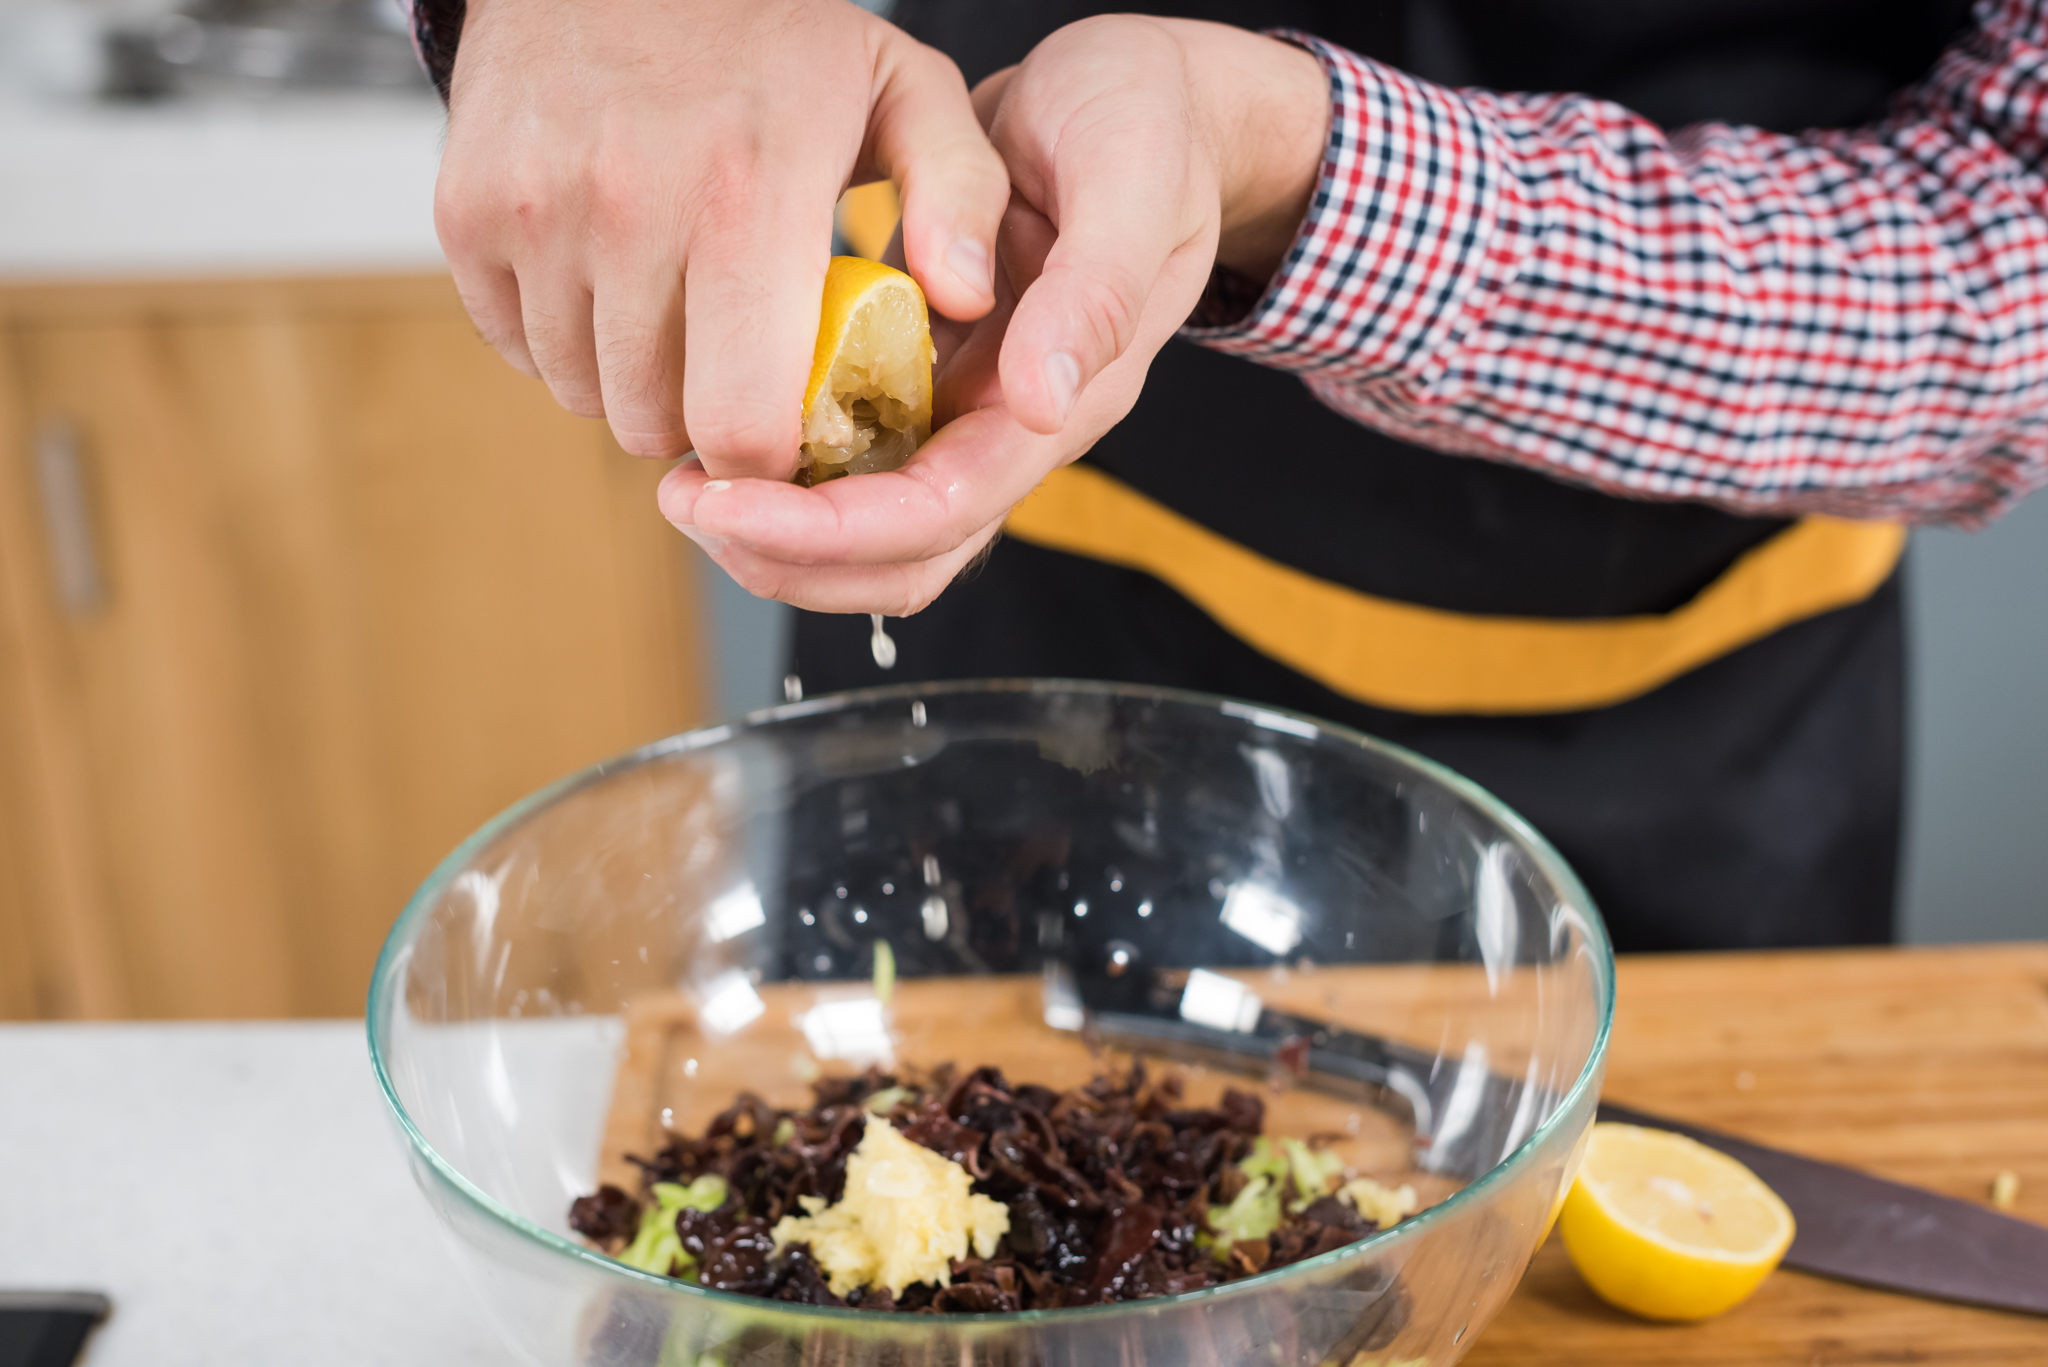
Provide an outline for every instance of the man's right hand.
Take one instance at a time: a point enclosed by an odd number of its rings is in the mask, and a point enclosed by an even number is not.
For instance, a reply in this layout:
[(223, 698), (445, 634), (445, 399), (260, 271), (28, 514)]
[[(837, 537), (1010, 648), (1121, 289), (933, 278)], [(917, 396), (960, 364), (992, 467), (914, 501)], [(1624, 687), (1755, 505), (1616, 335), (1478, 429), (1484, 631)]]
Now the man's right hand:
[(606, 418), (627, 452), (666, 459), (694, 449), (715, 476), (788, 479), (798, 457), (801, 399), (812, 358), (835, 202), (847, 183), (889, 177), (903, 194), (906, 261), (936, 312), (960, 321), (979, 317), (992, 308), (991, 247), (1009, 195), (1009, 177), (978, 123), (962, 77), (948, 59), (845, 0), (470, 0), (453, 77), (448, 141), (436, 194), (436, 224), (461, 296), (483, 336), (517, 367), (546, 381), (558, 402), (576, 414)]

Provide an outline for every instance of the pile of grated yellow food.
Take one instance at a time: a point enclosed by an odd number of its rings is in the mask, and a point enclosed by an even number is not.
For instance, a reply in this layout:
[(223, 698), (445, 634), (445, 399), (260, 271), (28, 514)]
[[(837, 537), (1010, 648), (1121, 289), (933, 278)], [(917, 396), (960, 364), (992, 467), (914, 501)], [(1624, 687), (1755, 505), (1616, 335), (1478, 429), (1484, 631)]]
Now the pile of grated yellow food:
[(807, 1242), (833, 1293), (843, 1297), (857, 1288), (881, 1286), (898, 1296), (912, 1283), (948, 1284), (953, 1260), (966, 1257), (970, 1246), (980, 1257), (991, 1257), (1009, 1226), (1009, 1212), (1002, 1203), (970, 1191), (971, 1175), (959, 1165), (905, 1138), (883, 1118), (868, 1120), (861, 1141), (848, 1160), (845, 1192), (840, 1202), (829, 1206), (819, 1197), (799, 1198), (808, 1215), (783, 1217), (772, 1231), (777, 1255), (790, 1244)]

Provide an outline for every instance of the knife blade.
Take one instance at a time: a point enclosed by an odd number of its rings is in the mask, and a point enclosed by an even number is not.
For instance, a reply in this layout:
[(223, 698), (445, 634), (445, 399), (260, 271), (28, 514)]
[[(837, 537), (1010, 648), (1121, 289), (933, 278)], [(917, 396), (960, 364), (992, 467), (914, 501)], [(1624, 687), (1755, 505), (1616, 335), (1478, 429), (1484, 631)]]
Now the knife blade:
[(1827, 1162), (1770, 1147), (1686, 1122), (1602, 1101), (1597, 1119), (1678, 1132), (1738, 1160), (1772, 1188), (1791, 1209), (1798, 1228), (1783, 1265), (1827, 1277), (1893, 1291), (2001, 1309), (2048, 1315), (2048, 1228), (1950, 1197)]
[[(1235, 980), (1201, 970), (1130, 976), (1119, 982), (1048, 960), (1044, 980), (1045, 1021), (1056, 1029), (1093, 1029), (1103, 1040), (1138, 1049), (1271, 1064), (1290, 1058), (1310, 1086), (1322, 1079), (1379, 1089), (1385, 1100), (1406, 1106), (1427, 1146), (1419, 1144), (1416, 1160), (1425, 1169), (1472, 1178), (1519, 1145), (1557, 1097), (1548, 1088), (1491, 1071), (1482, 1049), (1453, 1057), (1270, 1008)], [(1754, 1172), (1790, 1206), (1798, 1228), (1783, 1265), (1818, 1275), (1891, 1291), (2012, 1311), (2048, 1315), (2048, 1228), (1953, 1198), (1662, 1116), (1602, 1101), (1597, 1118), (1681, 1133), (1731, 1156)]]

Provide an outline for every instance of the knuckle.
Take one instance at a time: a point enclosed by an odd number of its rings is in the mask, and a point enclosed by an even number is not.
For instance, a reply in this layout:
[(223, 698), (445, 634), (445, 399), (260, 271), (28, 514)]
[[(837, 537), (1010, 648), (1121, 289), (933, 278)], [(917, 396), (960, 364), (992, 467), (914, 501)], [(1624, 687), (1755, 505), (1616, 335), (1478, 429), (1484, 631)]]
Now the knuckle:
[(936, 530), (910, 558), (920, 564), (938, 560), (953, 553), (981, 529), (948, 524)]
[(1026, 61), (1025, 68), (1067, 69), (1077, 61), (1094, 70), (1111, 63), (1128, 72), (1138, 71), (1145, 57), (1168, 54), (1178, 46), (1170, 34), (1155, 18), (1141, 14), (1114, 13), (1088, 16), (1071, 23), (1051, 34)]
[(974, 212), (999, 216), (1010, 202), (1012, 187), (1011, 170), (998, 146), (985, 137), (964, 135), (950, 141), (937, 158), (945, 165), (947, 177), (952, 181), (951, 193)]
[(610, 313), (596, 320), (597, 362), (605, 391), (621, 404), (654, 409), (669, 419), (677, 418), (669, 402), (670, 351), (664, 330), (639, 317), (621, 313)]
[(677, 455), (688, 449), (691, 442), (674, 391), (670, 385), (666, 354), (644, 328), (629, 331), (609, 330), (600, 345), (598, 389), (621, 446), (634, 455), (661, 458)]
[(698, 170), (689, 198), (688, 210), (698, 223), (708, 225), (743, 221), (760, 207), (764, 188), (760, 166), (750, 151), (734, 146), (730, 139), (719, 139), (719, 148), (707, 155)]
[(437, 180), (433, 200), (433, 218), (440, 241), (451, 255), (477, 254), (513, 243), (533, 244), (547, 240), (559, 229), (568, 192), (545, 172), (528, 168), (514, 168), (493, 176), (443, 173)]
[(628, 236), (648, 226), (658, 211), (659, 193), (651, 168), (644, 159), (625, 149), (613, 148), (600, 153), (586, 170), (586, 192), (591, 228), (605, 238)]
[(779, 456), (796, 451), (798, 434), (796, 415), (764, 402), (741, 398), (724, 397), (693, 404), (686, 417), (699, 449), (715, 456)]
[(588, 353), (578, 354), (576, 333), (560, 319), (528, 307), (525, 322), (525, 342), (534, 365), (558, 404), (566, 410), (583, 417), (603, 417), (604, 407)]
[(938, 589), (927, 586), (921, 582), (907, 584), (898, 590), (893, 602), (884, 608), (884, 615), (900, 618), (910, 617), (919, 613), (936, 601)]
[(614, 398), (608, 402), (599, 402), (599, 412), (582, 414), (591, 417), (608, 417), (614, 436), (621, 448), (629, 454), (648, 459), (669, 459), (683, 454), (690, 449), (692, 439), (679, 420), (662, 405), (630, 406)]
[(494, 349), (503, 350), (521, 340), (517, 319), (506, 316), (509, 311), (500, 300), (486, 290), (459, 290), (458, 295), (480, 338)]
[(573, 382), (565, 382), (551, 379), (549, 383), (550, 391), (559, 406), (578, 417), (589, 418), (603, 418), (606, 412), (601, 396), (596, 390)]
[(497, 219), (493, 195), (466, 176), (445, 170), (436, 180), (433, 201), (433, 218), (437, 234), (445, 249), (452, 255), (469, 254), (486, 244), (490, 225)]
[[(613, 435), (621, 450), (627, 454), (645, 460), (663, 461), (671, 460), (688, 452), (691, 447), (690, 436), (679, 428), (650, 430), (625, 422), (613, 421)], [(604, 417), (604, 412), (580, 415), (590, 417)]]
[(936, 561), (927, 560), (899, 566), (890, 587), (882, 596), (885, 600), (878, 610), (891, 617), (911, 617), (922, 611), (934, 602), (951, 580)]
[(574, 196), (574, 186), (566, 183), (551, 169), (530, 159), (522, 159), (506, 169), (486, 198), (491, 209), (502, 220), (515, 226), (529, 236), (545, 235), (559, 223), (565, 203)]
[(1144, 290), (1133, 271), (1113, 263), (1099, 263), (1086, 272), (1075, 274), (1069, 304), (1072, 320), (1094, 344), (1102, 364), (1121, 354), (1135, 333)]
[(580, 364), (575, 351), (571, 333), (562, 319), (527, 304), (524, 313), (524, 332), (528, 347), (536, 363), (551, 385), (567, 389), (583, 388)]
[(1144, 21), (1127, 14), (1100, 14), (1085, 17), (1068, 25), (1059, 32), (1058, 36), (1063, 43), (1086, 47), (1110, 39), (1127, 39), (1134, 31), (1144, 26)]

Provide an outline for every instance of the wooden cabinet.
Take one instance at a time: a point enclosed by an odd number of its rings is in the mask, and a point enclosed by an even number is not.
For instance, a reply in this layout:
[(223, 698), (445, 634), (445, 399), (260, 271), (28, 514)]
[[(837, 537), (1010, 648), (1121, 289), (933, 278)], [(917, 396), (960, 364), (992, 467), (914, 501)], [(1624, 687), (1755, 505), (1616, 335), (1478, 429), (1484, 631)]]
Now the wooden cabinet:
[(0, 289), (0, 1016), (238, 1017), (357, 1013), (382, 935), (414, 886), (469, 830), (524, 793), (577, 767), (701, 721), (706, 706), (691, 558), (652, 502), (660, 469), (619, 453), (602, 424), (570, 417), (478, 340), (445, 278)]

